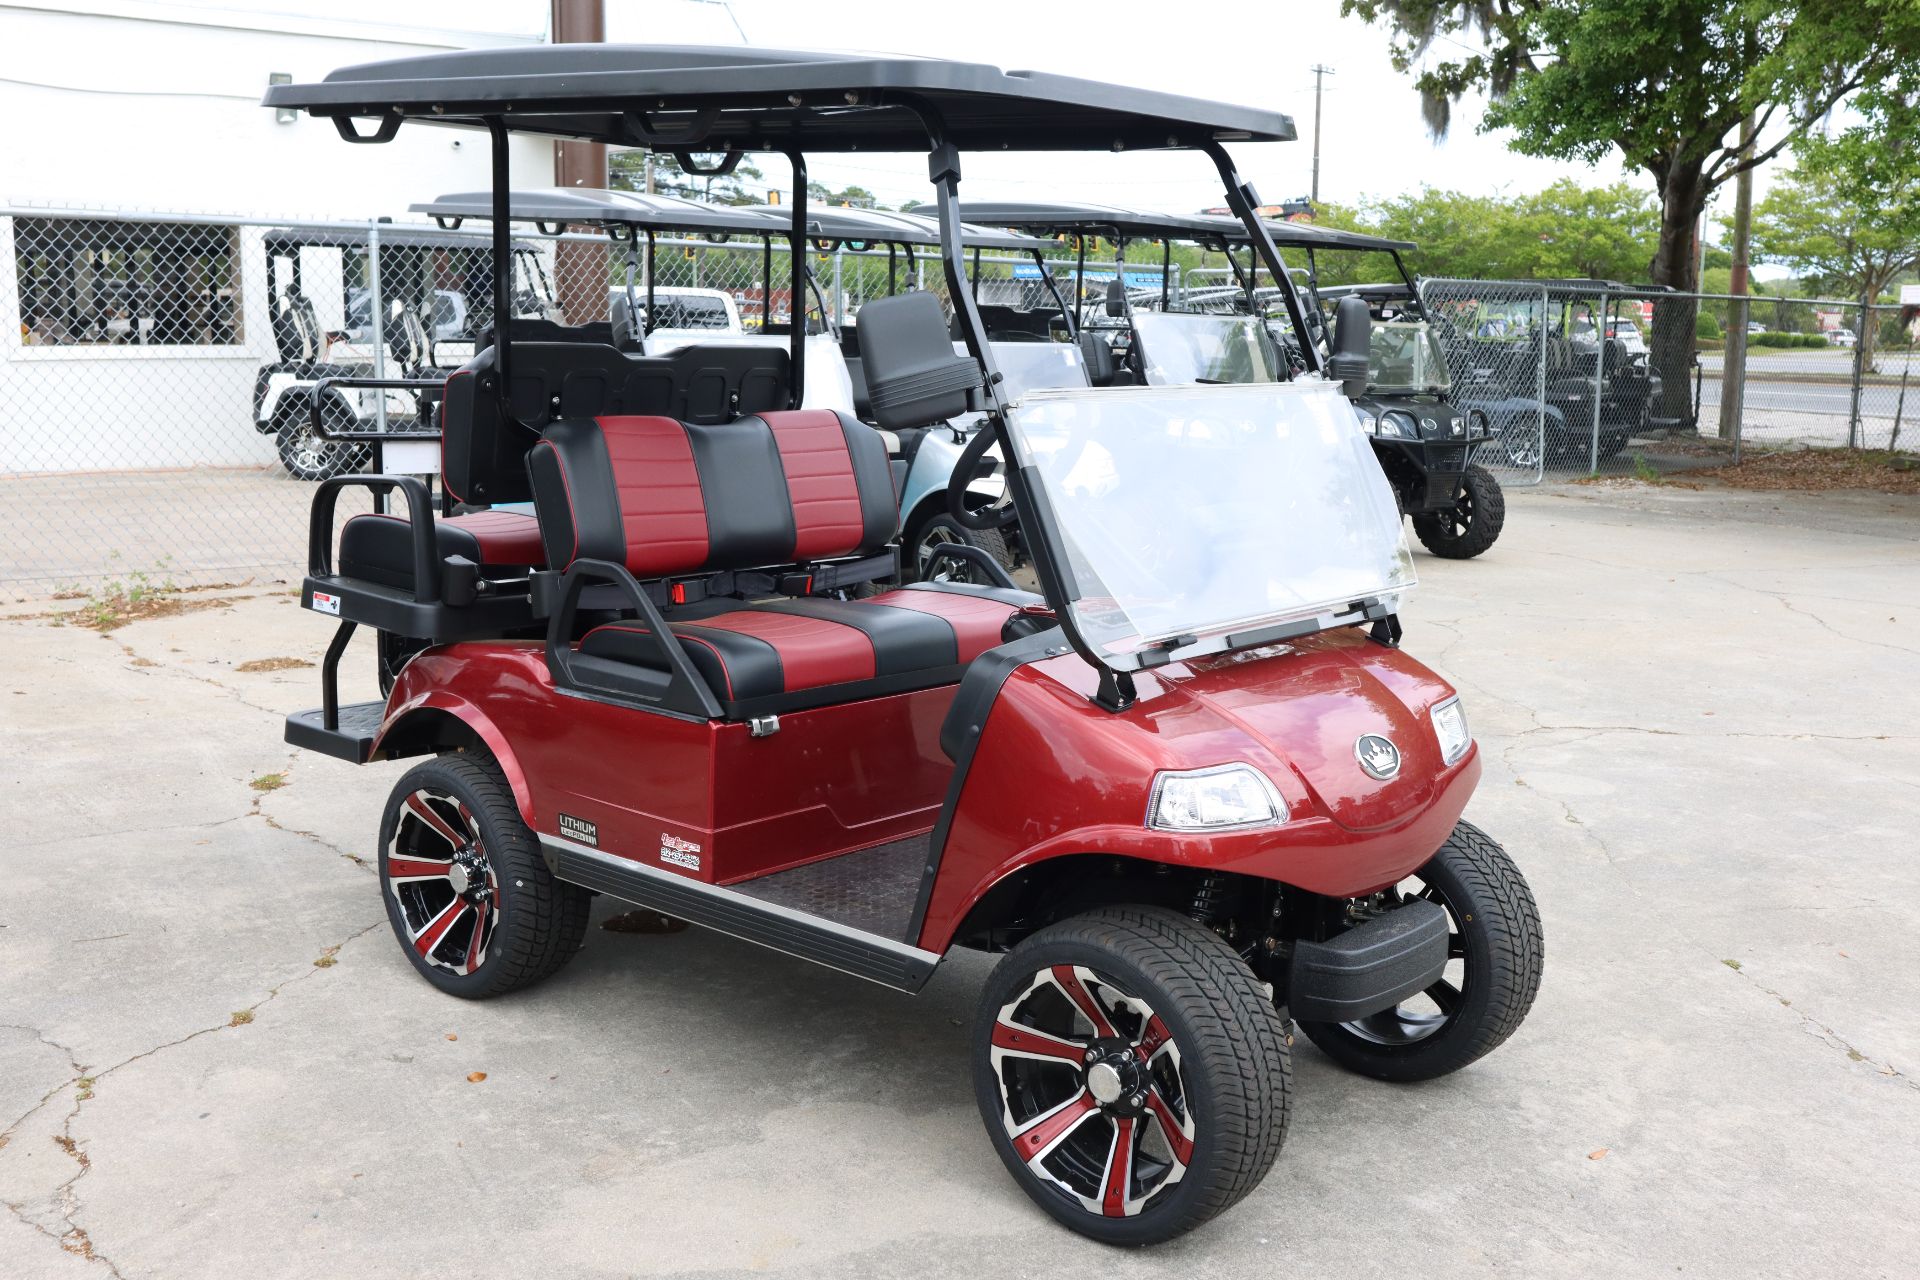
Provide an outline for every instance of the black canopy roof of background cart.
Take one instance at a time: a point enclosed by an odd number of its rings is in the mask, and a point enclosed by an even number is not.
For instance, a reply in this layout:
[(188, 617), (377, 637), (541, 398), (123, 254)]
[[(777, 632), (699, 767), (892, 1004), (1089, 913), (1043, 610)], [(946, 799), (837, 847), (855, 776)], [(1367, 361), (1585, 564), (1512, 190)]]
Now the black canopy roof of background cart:
[[(1236, 217), (1211, 214), (1175, 214), (1087, 203), (978, 201), (965, 200), (960, 207), (971, 223), (1017, 228), (1037, 235), (1088, 234), (1117, 239), (1190, 240), (1217, 251), (1226, 244), (1246, 244), (1247, 230)], [(1278, 248), (1333, 249), (1388, 252), (1407, 251), (1418, 247), (1409, 242), (1306, 223), (1267, 219), (1262, 222)], [(915, 215), (931, 210), (929, 206), (916, 206)]]

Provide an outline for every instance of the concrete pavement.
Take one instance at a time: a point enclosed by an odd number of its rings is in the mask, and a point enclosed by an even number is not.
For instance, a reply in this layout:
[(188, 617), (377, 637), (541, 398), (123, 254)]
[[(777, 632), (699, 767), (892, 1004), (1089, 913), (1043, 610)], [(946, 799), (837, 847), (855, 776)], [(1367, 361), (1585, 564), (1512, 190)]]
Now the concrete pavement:
[(355, 768), (284, 748), (279, 717), (318, 700), (314, 670), (240, 671), (250, 661), (318, 658), (329, 629), (276, 589), (102, 636), (33, 619), (0, 622), (0, 786), (11, 831), (0, 866), (0, 1276), (17, 1277), (549, 1275), (1037, 1276), (1091, 1268), (1103, 1275), (1908, 1275), (1920, 1243), (1920, 933), (1920, 501), (1893, 498), (1586, 488), (1510, 494), (1508, 534), (1483, 560), (1461, 564), (1420, 556), (1407, 645), (1461, 687), (1487, 768), (1469, 817), (1507, 843), (1531, 878), (1546, 921), (1547, 973), (1534, 1015), (1502, 1050), (1452, 1079), (1401, 1089), (1346, 1076), (1300, 1040), (1294, 1130), (1272, 1176), (1212, 1226), (1150, 1254), (1118, 1254), (1063, 1232), (1027, 1204), (992, 1155), (970, 1098), (966, 1025), (985, 962), (962, 956), (912, 999), (698, 930), (663, 936), (590, 931), (583, 954), (547, 986), (483, 1005), (441, 997), (411, 972), (386, 926), (369, 863), (380, 802), (404, 765)]

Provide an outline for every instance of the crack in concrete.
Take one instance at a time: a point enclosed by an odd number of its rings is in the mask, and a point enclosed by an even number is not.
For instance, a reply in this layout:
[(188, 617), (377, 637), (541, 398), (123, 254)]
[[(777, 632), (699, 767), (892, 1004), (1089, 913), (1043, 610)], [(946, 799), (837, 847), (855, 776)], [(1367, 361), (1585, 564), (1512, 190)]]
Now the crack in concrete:
[[(1861, 1052), (1831, 1026), (1814, 1018), (1777, 990), (1767, 987), (1742, 969), (1729, 965), (1684, 928), (1670, 930), (1685, 946), (1705, 956), (1769, 996), (1799, 1019), (1800, 1029), (1846, 1056), (1851, 1063), (1871, 1065), (1883, 1076), (1894, 1079), (1912, 1089), (1920, 1090), (1920, 1082), (1908, 1077), (1889, 1061), (1877, 1060)], [(1579, 828), (1582, 836), (1598, 850), (1625, 889), (1635, 897), (1658, 902), (1642, 892), (1603, 838), (1576, 813), (1571, 803), (1540, 790), (1522, 777), (1512, 755), (1530, 745), (1515, 740), (1502, 748), (1501, 755), (1520, 786), (1559, 808), (1567, 822)], [(1596, 728), (1554, 746), (1563, 746), (1615, 731), (1608, 728)], [(1530, 736), (1531, 731), (1515, 737)], [(1672, 734), (1681, 737), (1697, 735)]]
[[(48, 1038), (39, 1028), (21, 1024), (4, 1024), (7, 1028), (27, 1032), (65, 1055), (73, 1075), (46, 1094), (31, 1108), (0, 1133), (0, 1150), (6, 1146), (17, 1129), (59, 1095), (73, 1089), (73, 1101), (53, 1142), (77, 1165), (75, 1171), (45, 1194), (46, 1208), (66, 1230), (57, 1231), (36, 1216), (27, 1202), (1, 1201), (15, 1218), (56, 1243), (65, 1252), (102, 1265), (118, 1280), (125, 1278), (116, 1261), (100, 1251), (78, 1219), (82, 1206), (77, 1186), (94, 1168), (82, 1139), (74, 1137), (73, 1127), (86, 1102), (93, 1097), (96, 1084), (124, 1068), (214, 1032), (249, 1024), (254, 1013), (277, 998), (285, 989), (333, 966), (313, 966), (270, 987), (265, 996), (237, 1012), (225, 1022), (193, 1031), (130, 1056), (96, 1073), (81, 1063), (71, 1049)], [(327, 956), (337, 955), (344, 947), (386, 923), (384, 917), (348, 935), (342, 942), (323, 950)]]

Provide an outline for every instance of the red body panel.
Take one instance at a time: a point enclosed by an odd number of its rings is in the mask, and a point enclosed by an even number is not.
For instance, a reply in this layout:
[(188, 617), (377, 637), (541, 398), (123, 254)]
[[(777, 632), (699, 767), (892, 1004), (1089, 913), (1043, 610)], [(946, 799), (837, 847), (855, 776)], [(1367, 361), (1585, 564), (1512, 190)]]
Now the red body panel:
[[(954, 691), (943, 687), (783, 715), (778, 733), (754, 739), (745, 724), (691, 721), (556, 693), (538, 644), (488, 641), (429, 650), (406, 665), (388, 702), (388, 729), (417, 707), (437, 707), (472, 723), (505, 767), (530, 827), (557, 835), (559, 812), (596, 824), (600, 849), (709, 882), (727, 883), (923, 832), (933, 827), (952, 768), (938, 746), (938, 730)], [(699, 866), (662, 862), (660, 853), (666, 835), (699, 847)]]
[[(1093, 706), (1094, 674), (1071, 654), (1015, 670), (990, 713), (954, 813), (919, 946), (943, 952), (966, 911), (995, 883), (1015, 869), (1067, 853), (1100, 852), (1245, 873), (1336, 896), (1355, 896), (1394, 883), (1431, 857), (1455, 825), (1480, 775), (1477, 748), (1443, 768), (1426, 710), (1453, 690), (1412, 658), (1345, 629), (1284, 645), (1164, 669), (1138, 677), (1138, 701), (1118, 716)], [(1158, 771), (1199, 768), (1236, 761), (1252, 764), (1272, 780), (1289, 806), (1289, 822), (1276, 829), (1202, 835), (1159, 832), (1145, 827), (1153, 777)], [(1392, 781), (1378, 782), (1363, 773), (1354, 754), (1355, 741), (1364, 733), (1384, 733), (1402, 749), (1403, 767)]]
[[(1335, 896), (1357, 896), (1394, 883), (1426, 861), (1453, 830), (1479, 776), (1477, 746), (1452, 766), (1442, 766), (1428, 711), (1453, 691), (1417, 661), (1348, 630), (1140, 675), (1136, 705), (1116, 716), (1090, 703), (1096, 678), (1071, 654), (1015, 669), (992, 707), (954, 814), (918, 945), (942, 953), (972, 904), (1008, 873), (1055, 856), (1095, 852), (1244, 873)], [(953, 769), (937, 741), (954, 690), (938, 688), (782, 715), (778, 733), (754, 739), (745, 724), (690, 721), (555, 692), (538, 644), (490, 641), (432, 649), (407, 664), (389, 702), (388, 729), (418, 707), (444, 709), (470, 723), (499, 758), (532, 828), (557, 835), (560, 812), (596, 825), (600, 849), (712, 883), (731, 883), (923, 832), (933, 826)], [(1154, 775), (1236, 761), (1249, 763), (1269, 776), (1288, 805), (1289, 821), (1279, 828), (1205, 835), (1158, 832), (1145, 825)], [(1366, 776), (1353, 753), (1358, 737), (1384, 733), (1401, 748), (1402, 770), (1386, 783)], [(662, 863), (668, 836), (682, 859)], [(696, 845), (698, 867), (683, 858)]]

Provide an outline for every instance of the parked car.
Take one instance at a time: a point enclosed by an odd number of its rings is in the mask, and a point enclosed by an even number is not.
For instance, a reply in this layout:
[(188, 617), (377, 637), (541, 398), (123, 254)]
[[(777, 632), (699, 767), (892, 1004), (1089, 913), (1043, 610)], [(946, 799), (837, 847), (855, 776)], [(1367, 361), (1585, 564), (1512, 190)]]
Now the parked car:
[(1857, 334), (1852, 330), (1841, 327), (1826, 331), (1823, 335), (1829, 345), (1842, 348), (1851, 348), (1857, 345)]

